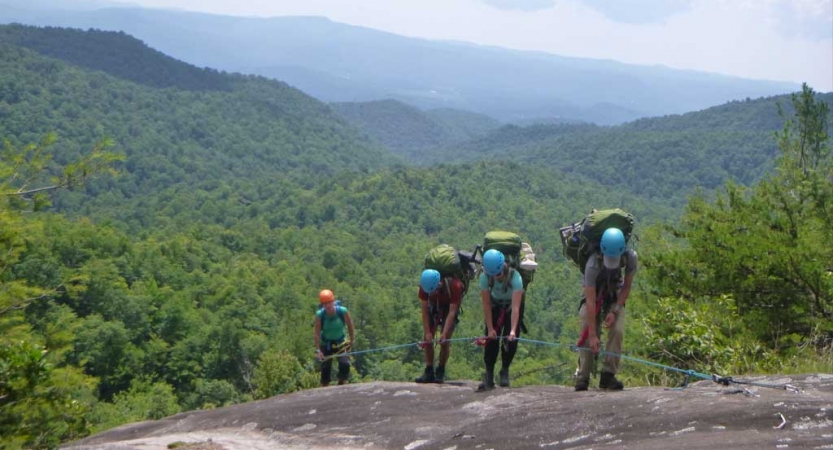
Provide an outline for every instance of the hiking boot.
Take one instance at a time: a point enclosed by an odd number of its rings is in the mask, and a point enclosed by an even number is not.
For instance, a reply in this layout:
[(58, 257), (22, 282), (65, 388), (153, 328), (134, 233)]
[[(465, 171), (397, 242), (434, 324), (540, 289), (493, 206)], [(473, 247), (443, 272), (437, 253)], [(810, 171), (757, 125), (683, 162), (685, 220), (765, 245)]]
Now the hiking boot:
[(435, 371), (434, 374), (434, 382), (440, 384), (444, 383), (444, 374), (445, 370), (444, 366), (438, 366)]
[(432, 366), (427, 366), (422, 376), (415, 379), (415, 383), (435, 383), (435, 374), (434, 370)]
[(599, 384), (599, 388), (603, 389), (616, 390), (621, 390), (625, 387), (622, 382), (616, 379), (614, 374), (609, 372), (602, 372), (600, 378)]
[(575, 384), (575, 391), (587, 391), (589, 387), (589, 379), (578, 379)]
[(342, 385), (346, 384), (346, 381), (348, 380), (343, 379), (339, 379), (337, 383), (337, 385)]
[(509, 376), (509, 372), (508, 368), (503, 368), (500, 370), (499, 377), (499, 386), (504, 387), (509, 387), (510, 385)]
[(482, 391), (491, 390), (495, 388), (493, 373), (492, 371), (486, 371), (483, 376), (483, 380), (478, 387), (478, 391)]

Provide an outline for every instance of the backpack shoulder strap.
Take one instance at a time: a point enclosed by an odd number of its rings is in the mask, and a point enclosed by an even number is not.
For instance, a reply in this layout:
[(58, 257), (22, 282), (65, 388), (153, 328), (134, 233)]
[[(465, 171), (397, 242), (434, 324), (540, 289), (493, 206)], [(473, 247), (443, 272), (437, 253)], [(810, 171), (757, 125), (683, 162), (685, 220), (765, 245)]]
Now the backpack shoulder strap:
[(451, 293), (451, 283), (453, 279), (452, 277), (446, 277), (445, 279), (444, 277), (444, 282), (448, 298), (451, 299), (452, 294)]
[[(515, 269), (509, 265), (507, 272), (504, 283), (504, 293), (508, 290), (511, 285), (511, 282), (514, 275)], [(495, 282), (495, 277), (487, 275), (489, 284), (489, 290), (493, 289)]]
[[(335, 310), (336, 312), (335, 316), (344, 323), (344, 310), (342, 306), (336, 306)], [(320, 314), (316, 314), (321, 323), (322, 327), (325, 319), (326, 318), (326, 314), (325, 310), (321, 309), (320, 310)]]

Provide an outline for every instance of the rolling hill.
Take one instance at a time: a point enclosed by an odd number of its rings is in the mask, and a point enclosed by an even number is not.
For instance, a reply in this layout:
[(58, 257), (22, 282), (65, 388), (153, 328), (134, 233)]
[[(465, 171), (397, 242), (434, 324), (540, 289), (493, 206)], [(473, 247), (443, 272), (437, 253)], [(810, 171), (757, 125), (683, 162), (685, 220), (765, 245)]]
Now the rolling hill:
[[(424, 111), (394, 100), (383, 100), (374, 102), (352, 103), (335, 103), (331, 105), (336, 111), (373, 138), (398, 154), (407, 158), (418, 154), (425, 149), (460, 143), (482, 137), (501, 126), (499, 122), (486, 116), (466, 111), (450, 109), (436, 109)], [(412, 162), (421, 163), (417, 158), (410, 158)]]
[(17, 145), (37, 141), (48, 132), (57, 132), (61, 148), (57, 162), (67, 160), (105, 135), (115, 140), (118, 150), (127, 155), (125, 180), (115, 187), (114, 195), (129, 197), (148, 187), (158, 189), (180, 182), (199, 183), (219, 176), (272, 179), (291, 177), (303, 183), (314, 183), (316, 178), (344, 170), (366, 171), (401, 161), (369, 140), (326, 105), (283, 83), (261, 77), (226, 73), (196, 68), (165, 55), (122, 33), (3, 25), (0, 30), (0, 112), (0, 134)]
[[(699, 111), (684, 114), (642, 119), (614, 127), (602, 127), (591, 125), (536, 125), (528, 127), (505, 126), (481, 138), (459, 145), (424, 152), (419, 158), (437, 161), (467, 161), (487, 159), (506, 159), (544, 166), (582, 176), (609, 187), (627, 188), (638, 195), (656, 199), (666, 199), (680, 205), (693, 190), (699, 187), (711, 190), (730, 180), (745, 185), (752, 185), (771, 169), (778, 149), (773, 133), (782, 128), (784, 119), (778, 114), (778, 104), (791, 114), (790, 96), (778, 96), (751, 100), (737, 101)], [(819, 94), (820, 99), (833, 107), (833, 93)]]

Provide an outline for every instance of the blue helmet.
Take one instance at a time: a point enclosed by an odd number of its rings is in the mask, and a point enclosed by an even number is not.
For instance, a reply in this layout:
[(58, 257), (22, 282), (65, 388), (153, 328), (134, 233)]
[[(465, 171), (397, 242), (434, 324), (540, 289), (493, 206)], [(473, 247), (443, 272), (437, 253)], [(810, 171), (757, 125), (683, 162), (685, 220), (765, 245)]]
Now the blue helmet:
[(617, 228), (608, 228), (602, 235), (600, 246), (604, 256), (613, 257), (619, 257), (624, 253), (626, 244), (625, 238), (621, 230)]
[(500, 251), (493, 249), (486, 251), (483, 255), (482, 266), (486, 274), (490, 276), (495, 276), (502, 272), (504, 268), (505, 259), (504, 255)]
[(427, 269), (422, 272), (420, 280), (420, 286), (426, 293), (430, 294), (434, 292), (439, 286), (441, 278), (440, 273), (436, 270), (431, 269)]

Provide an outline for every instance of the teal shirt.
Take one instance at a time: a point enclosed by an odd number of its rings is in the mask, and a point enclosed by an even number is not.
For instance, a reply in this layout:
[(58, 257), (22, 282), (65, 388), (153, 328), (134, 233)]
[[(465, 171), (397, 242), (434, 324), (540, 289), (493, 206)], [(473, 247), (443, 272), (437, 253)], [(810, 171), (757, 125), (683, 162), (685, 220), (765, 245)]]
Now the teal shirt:
[(322, 309), (316, 312), (316, 320), (322, 320), (321, 331), (321, 341), (343, 341), (345, 337), (344, 329), (345, 323), (344, 318), (348, 312), (347, 308), (342, 306), (337, 306), (337, 312), (331, 316), (326, 315), (326, 310)]
[[(495, 279), (491, 292), (492, 301), (496, 304), (502, 306), (507, 306), (511, 304), (513, 291), (523, 291), (523, 282), (519, 272), (514, 270), (510, 281), (505, 279), (502, 281)], [(481, 273), (479, 280), (480, 289), (487, 291), (489, 290), (489, 278), (485, 273)], [(509, 282), (509, 286), (507, 288), (507, 281)]]

